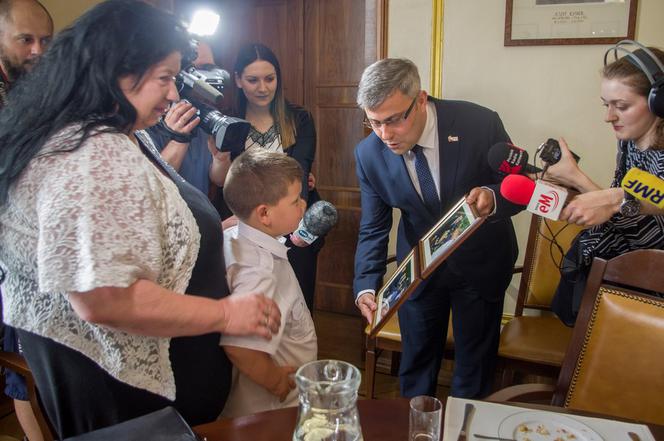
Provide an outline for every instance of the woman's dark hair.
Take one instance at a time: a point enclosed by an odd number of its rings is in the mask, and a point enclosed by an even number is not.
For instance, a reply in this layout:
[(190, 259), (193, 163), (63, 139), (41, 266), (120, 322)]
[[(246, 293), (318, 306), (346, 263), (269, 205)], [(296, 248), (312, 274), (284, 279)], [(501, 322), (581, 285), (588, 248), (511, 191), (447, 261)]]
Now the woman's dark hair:
[(150, 68), (174, 52), (184, 53), (189, 50), (189, 37), (185, 29), (175, 17), (140, 1), (130, 0), (109, 0), (90, 9), (70, 27), (60, 32), (32, 71), (15, 83), (7, 96), (7, 104), (0, 112), (0, 208), (5, 204), (9, 187), (38, 153), (50, 137), (68, 125), (81, 123), (77, 141), (70, 150), (78, 149), (94, 129), (108, 132), (129, 133), (137, 119), (136, 111), (119, 87), (119, 79), (128, 76), (135, 76), (137, 85)]
[[(279, 129), (282, 146), (285, 149), (295, 144), (295, 138), (296, 134), (295, 123), (292, 113), (289, 109), (283, 93), (282, 77), (279, 63), (275, 54), (266, 46), (259, 43), (251, 43), (240, 48), (236, 60), (234, 67), (234, 75), (240, 77), (247, 66), (256, 61), (260, 60), (268, 62), (274, 66), (277, 78), (277, 86), (274, 98), (270, 105), (270, 112)], [(238, 115), (243, 118), (246, 116), (247, 99), (243, 91), (237, 91), (236, 98), (236, 110)]]
[[(633, 63), (629, 61), (629, 57), (624, 56), (602, 68), (602, 78), (607, 79), (617, 79), (632, 89), (639, 95), (644, 96), (647, 100), (652, 86), (646, 74), (637, 66)], [(654, 145), (648, 146), (650, 148), (659, 150), (664, 149), (664, 118), (658, 118)], [(664, 51), (654, 47), (647, 48), (664, 64)]]

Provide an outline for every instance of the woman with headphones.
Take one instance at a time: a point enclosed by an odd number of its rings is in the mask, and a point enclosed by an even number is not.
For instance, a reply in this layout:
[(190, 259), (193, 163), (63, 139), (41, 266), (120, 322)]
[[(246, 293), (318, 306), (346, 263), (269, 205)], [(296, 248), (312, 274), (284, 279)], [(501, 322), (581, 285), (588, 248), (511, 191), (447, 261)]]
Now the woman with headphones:
[[(563, 272), (553, 305), (554, 310), (565, 323), (570, 325), (574, 322), (585, 286), (585, 280), (594, 257), (609, 259), (636, 249), (664, 249), (664, 211), (655, 206), (636, 199), (620, 187), (623, 178), (629, 169), (636, 168), (660, 178), (664, 178), (664, 51), (624, 39), (605, 53), (605, 66), (602, 72), (601, 98), (606, 110), (605, 122), (611, 124), (618, 141), (618, 154), (614, 179), (609, 189), (603, 189), (589, 178), (577, 165), (564, 140), (560, 140), (563, 155), (560, 162), (548, 168), (545, 177), (582, 193), (568, 204), (561, 214), (561, 220), (589, 227), (577, 236), (563, 263)], [(616, 58), (615, 62), (606, 63), (611, 52)], [(631, 51), (624, 46), (634, 46), (637, 50)], [(626, 54), (618, 59), (618, 52)]]

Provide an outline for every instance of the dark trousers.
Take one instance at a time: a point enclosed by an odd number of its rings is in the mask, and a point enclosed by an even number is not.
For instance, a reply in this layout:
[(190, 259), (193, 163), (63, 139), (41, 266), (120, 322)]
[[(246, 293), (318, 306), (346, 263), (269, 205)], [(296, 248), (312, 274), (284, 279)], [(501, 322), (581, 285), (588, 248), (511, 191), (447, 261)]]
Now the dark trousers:
[(455, 346), (455, 364), (451, 388), (451, 396), (467, 398), (482, 398), (490, 393), (495, 370), (504, 297), (504, 286), (488, 288), (494, 290), (501, 289), (502, 293), (481, 293), (444, 264), (431, 278), (427, 286), (407, 300), (398, 311), (402, 337), (403, 351), (399, 373), (400, 377), (401, 396), (436, 395), (437, 379), (441, 364), (446, 338), (450, 310), (452, 311)]
[(219, 343), (219, 333), (193, 337), (180, 337), (171, 339), (170, 356), (177, 388), (175, 401), (129, 385), (112, 377), (98, 366), (94, 361), (79, 352), (47, 338), (22, 330), (18, 330), (20, 340), (24, 345), (26, 359), (33, 373), (43, 406), (59, 439), (78, 435), (126, 421), (169, 406), (174, 406), (190, 426), (214, 421), (222, 411), (230, 388), (232, 367)]

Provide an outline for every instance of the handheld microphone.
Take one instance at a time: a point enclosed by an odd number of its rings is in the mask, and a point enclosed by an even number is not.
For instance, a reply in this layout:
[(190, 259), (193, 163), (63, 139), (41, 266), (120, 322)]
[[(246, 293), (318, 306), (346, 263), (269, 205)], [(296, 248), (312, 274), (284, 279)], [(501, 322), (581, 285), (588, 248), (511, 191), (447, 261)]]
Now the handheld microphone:
[(297, 228), (292, 234), (296, 240), (300, 240), (306, 244), (302, 246), (311, 245), (318, 237), (328, 233), (337, 222), (338, 218), (338, 214), (336, 208), (329, 202), (321, 200), (316, 202), (309, 207), (303, 216)]
[(628, 193), (634, 196), (638, 199), (653, 205), (664, 210), (664, 180), (652, 174), (637, 168), (631, 168), (625, 175), (621, 183), (621, 187)]
[[(540, 159), (549, 166), (553, 165), (560, 161), (562, 155), (562, 151), (558, 141), (550, 137), (548, 140), (541, 144), (538, 149), (540, 152)], [(570, 152), (577, 163), (578, 163), (581, 157), (570, 150)]]
[(540, 180), (534, 181), (524, 176), (516, 175), (509, 175), (503, 181), (500, 188), (500, 192), (503, 197), (514, 204), (527, 206), (527, 211), (546, 218), (554, 220), (558, 220), (563, 207), (568, 195), (567, 191), (560, 187)]
[(490, 167), (502, 175), (520, 174), (537, 173), (543, 170), (528, 164), (528, 152), (509, 143), (502, 142), (494, 145), (489, 149), (487, 158)]

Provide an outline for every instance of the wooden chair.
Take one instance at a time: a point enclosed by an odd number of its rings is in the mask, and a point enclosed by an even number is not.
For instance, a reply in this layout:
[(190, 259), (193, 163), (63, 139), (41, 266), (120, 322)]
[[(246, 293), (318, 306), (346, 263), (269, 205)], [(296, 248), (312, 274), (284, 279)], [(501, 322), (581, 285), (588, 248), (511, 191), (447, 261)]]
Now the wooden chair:
[[(401, 337), (397, 311), (389, 320), (385, 325), (378, 333), (375, 338), (367, 338), (366, 344), (367, 348), (365, 356), (365, 397), (373, 400), (374, 396), (376, 367), (378, 358), (384, 350), (392, 351), (391, 368), (391, 375), (398, 375), (399, 356), (402, 351)], [(448, 324), (447, 339), (445, 345), (445, 358), (452, 359), (453, 357), (454, 346), (451, 316)], [(394, 264), (396, 261), (395, 256), (388, 256), (387, 265)], [(368, 335), (369, 327), (367, 326), (364, 333)]]
[[(514, 316), (503, 328), (501, 332), (498, 356), (498, 365), (503, 374), (502, 387), (513, 384), (514, 372), (520, 372), (556, 378), (559, 372), (566, 349), (571, 337), (572, 331), (550, 312), (551, 302), (560, 279), (559, 264), (563, 253), (567, 251), (572, 241), (582, 229), (578, 226), (561, 221), (552, 221), (533, 215), (531, 221), (523, 268), (516, 268), (515, 273), (522, 272)], [(554, 246), (546, 238), (555, 237), (563, 251)], [(525, 311), (535, 312), (539, 315), (525, 315)]]
[(593, 263), (570, 345), (565, 357), (556, 386), (526, 385), (504, 389), (488, 398), (497, 401), (524, 401), (549, 395), (552, 404), (578, 410), (664, 425), (664, 401), (661, 396), (664, 389), (664, 375), (661, 368), (664, 349), (664, 298), (650, 294), (664, 291), (664, 250), (637, 250), (609, 260), (595, 259)]
[(23, 357), (17, 353), (11, 352), (0, 351), (0, 367), (10, 369), (25, 377), (29, 398), (30, 406), (34, 414), (45, 441), (53, 441), (55, 438), (53, 434), (55, 433), (41, 407), (36, 389), (35, 383), (31, 371)]

